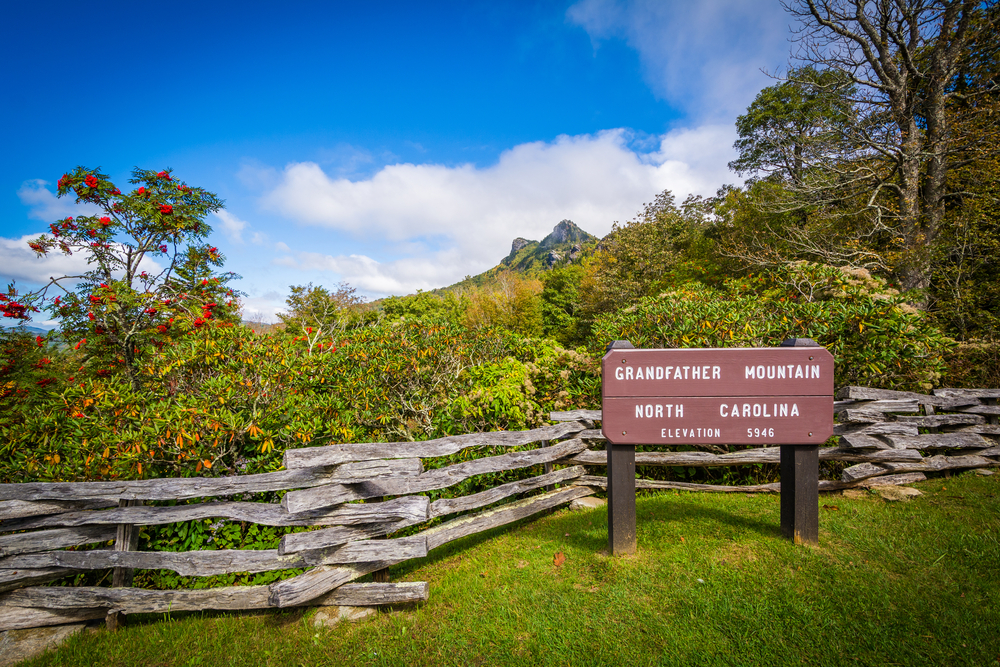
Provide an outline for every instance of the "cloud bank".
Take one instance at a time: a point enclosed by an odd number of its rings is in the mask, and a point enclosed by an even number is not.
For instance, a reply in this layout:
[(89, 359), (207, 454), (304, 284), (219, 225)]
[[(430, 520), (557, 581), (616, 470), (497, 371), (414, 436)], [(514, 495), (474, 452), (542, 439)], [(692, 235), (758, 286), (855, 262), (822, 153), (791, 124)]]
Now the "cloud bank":
[[(541, 239), (562, 219), (569, 219), (598, 237), (609, 232), (614, 221), (629, 219), (661, 190), (670, 189), (681, 199), (688, 194), (712, 195), (721, 184), (734, 181), (725, 164), (733, 158), (734, 131), (731, 126), (707, 125), (691, 130), (676, 130), (643, 142), (627, 130), (613, 129), (591, 135), (561, 136), (551, 142), (533, 142), (516, 146), (501, 154), (496, 164), (482, 168), (473, 165), (397, 164), (386, 166), (366, 180), (330, 176), (314, 161), (287, 164), (277, 185), (263, 196), (263, 207), (303, 225), (321, 227), (384, 242), (387, 249), (407, 245), (405, 256), (386, 260), (357, 254), (337, 255), (313, 251), (287, 255), (275, 261), (279, 265), (294, 269), (328, 271), (371, 295), (399, 294), (446, 285), (494, 266), (508, 251), (514, 237)], [(639, 143), (653, 146), (643, 151)]]
[(566, 19), (587, 31), (599, 56), (599, 45), (604, 39), (622, 39), (639, 54), (646, 80), (652, 90), (675, 106), (698, 118), (729, 122), (744, 111), (759, 90), (774, 83), (759, 70), (775, 71), (784, 67), (788, 60), (790, 18), (778, 2), (761, 2), (757, 0), (714, 0), (710, 2), (664, 2), (660, 0), (581, 0), (567, 10)]

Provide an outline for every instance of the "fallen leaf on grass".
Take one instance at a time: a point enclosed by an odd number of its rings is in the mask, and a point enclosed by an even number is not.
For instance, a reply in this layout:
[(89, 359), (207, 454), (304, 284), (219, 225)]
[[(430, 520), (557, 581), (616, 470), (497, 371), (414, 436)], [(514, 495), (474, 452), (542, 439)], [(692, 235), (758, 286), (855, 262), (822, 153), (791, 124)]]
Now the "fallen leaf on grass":
[(528, 561), (522, 559), (517, 562), (516, 565), (517, 568), (522, 569), (528, 565)]
[(686, 541), (685, 540), (683, 536), (682, 537), (681, 535), (680, 540), (682, 543)]
[(554, 557), (553, 561), (554, 567), (560, 567), (564, 563), (566, 559), (565, 555), (561, 552), (557, 552)]
[(840, 507), (828, 505), (822, 505), (823, 509), (826, 509), (834, 511), (838, 511)]

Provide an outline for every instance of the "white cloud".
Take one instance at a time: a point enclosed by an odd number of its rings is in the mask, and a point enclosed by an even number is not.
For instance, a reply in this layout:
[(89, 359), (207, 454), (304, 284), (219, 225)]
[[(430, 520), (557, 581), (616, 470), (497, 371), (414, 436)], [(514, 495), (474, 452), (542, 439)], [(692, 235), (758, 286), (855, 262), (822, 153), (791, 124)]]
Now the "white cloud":
[[(35, 239), (38, 235), (25, 235), (18, 239), (0, 237), (0, 277), (4, 282), (14, 280), (32, 286), (47, 283), (51, 277), (78, 276), (95, 267), (87, 262), (87, 254), (82, 252), (66, 255), (58, 251), (53, 251), (39, 258), (28, 246), (28, 242)], [(140, 269), (157, 274), (161, 269), (160, 264), (146, 256), (140, 264)]]
[(48, 223), (71, 216), (96, 215), (100, 212), (100, 208), (92, 204), (76, 204), (73, 197), (60, 198), (47, 188), (49, 182), (39, 179), (32, 179), (22, 183), (17, 194), (22, 203), (31, 209), (28, 215), (29, 218), (40, 220)]
[(245, 297), (242, 301), (242, 319), (249, 321), (255, 321), (259, 320), (265, 323), (274, 323), (278, 321), (277, 313), (284, 310), (285, 304), (285, 297), (275, 291), (269, 291), (260, 295)]
[(629, 219), (660, 190), (671, 189), (680, 200), (689, 193), (709, 195), (731, 178), (725, 164), (733, 157), (734, 130), (726, 126), (706, 126), (694, 129), (676, 130), (657, 138), (653, 150), (644, 152), (629, 145), (632, 135), (624, 129), (607, 130), (593, 135), (561, 136), (552, 142), (524, 143), (502, 153), (496, 165), (480, 168), (473, 165), (397, 164), (384, 167), (368, 179), (353, 181), (328, 175), (315, 162), (292, 163), (285, 168), (279, 184), (262, 198), (264, 206), (300, 223), (330, 228), (409, 249), (408, 256), (386, 262), (362, 255), (339, 255), (310, 252), (275, 260), (280, 266), (330, 272), (371, 294), (404, 293), (448, 284), (495, 265), (508, 251), (514, 237), (542, 239), (557, 222), (568, 217), (590, 233), (603, 237), (615, 220)]
[(252, 244), (257, 245), (266, 245), (268, 242), (268, 238), (267, 234), (260, 232), (254, 232), (250, 239)]
[[(282, 257), (273, 262), (277, 265), (305, 271), (331, 272), (363, 293), (374, 298), (395, 294), (405, 294), (414, 292), (419, 289), (428, 290), (456, 282), (464, 276), (455, 273), (455, 267), (463, 266), (458, 252), (452, 249), (436, 253), (429, 257), (412, 257), (383, 263), (364, 255), (335, 256), (312, 252), (302, 252), (293, 257)], [(479, 273), (493, 265), (481, 264), (472, 272)]]
[(35, 239), (39, 235), (26, 235), (16, 239), (0, 237), (0, 259), (3, 267), (0, 271), (0, 277), (6, 280), (14, 280), (36, 285), (48, 282), (50, 277), (59, 277), (67, 275), (79, 275), (91, 268), (87, 261), (87, 254), (78, 253), (66, 255), (56, 251), (39, 258), (28, 246), (28, 242)]
[(225, 210), (221, 210), (213, 213), (214, 216), (218, 218), (222, 225), (222, 231), (231, 242), (243, 244), (242, 233), (249, 224)]
[(639, 54), (645, 77), (653, 90), (675, 106), (703, 119), (728, 120), (743, 112), (759, 90), (774, 83), (759, 70), (773, 71), (784, 67), (788, 60), (791, 19), (778, 2), (761, 2), (757, 0), (717, 0), (698, 2), (664, 2), (660, 0), (581, 0), (567, 9), (567, 19), (587, 31), (598, 50), (601, 40), (621, 38)]

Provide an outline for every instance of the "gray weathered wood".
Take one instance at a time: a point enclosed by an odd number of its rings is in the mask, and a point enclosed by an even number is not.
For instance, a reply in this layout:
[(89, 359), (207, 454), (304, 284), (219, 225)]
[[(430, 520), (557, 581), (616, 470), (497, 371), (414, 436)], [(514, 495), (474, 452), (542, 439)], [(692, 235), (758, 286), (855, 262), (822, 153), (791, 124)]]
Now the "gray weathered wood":
[(337, 587), (380, 569), (385, 569), (399, 561), (378, 561), (374, 562), (337, 566), (323, 566), (315, 567), (293, 578), (273, 583), (266, 587), (267, 595), (265, 606), (277, 607), (281, 608), (311, 604), (321, 605), (326, 603), (323, 597)]
[(268, 607), (268, 597), (269, 591), (267, 586), (236, 586), (194, 590), (150, 590), (135, 588), (75, 587), (29, 587), (3, 594), (0, 598), (0, 608), (35, 607), (54, 611), (93, 608), (115, 609), (128, 613), (162, 613), (179, 611), (260, 609)]
[(344, 463), (338, 466), (330, 479), (330, 483), (354, 483), (384, 477), (413, 476), (423, 473), (423, 467), (421, 459), (416, 457), (409, 457), (386, 460), (367, 460)]
[(931, 405), (947, 409), (958, 405), (978, 403), (977, 397), (969, 395), (958, 395), (948, 396), (938, 395), (935, 390), (935, 395), (927, 395), (919, 393), (862, 387), (848, 386), (837, 391), (835, 396), (837, 400), (851, 399), (861, 401), (916, 401), (924, 405)]
[(876, 423), (885, 421), (885, 413), (881, 411), (877, 410), (854, 408), (845, 408), (837, 413), (839, 421), (843, 424)]
[(77, 623), (94, 619), (103, 618), (107, 612), (106, 608), (87, 608), (52, 610), (43, 608), (15, 607), (0, 604), (0, 631), (25, 629)]
[(568, 503), (577, 498), (590, 495), (595, 491), (585, 486), (570, 486), (502, 506), (463, 516), (444, 523), (421, 533), (427, 540), (428, 549), (433, 549), (460, 538), (511, 523), (549, 509)]
[(880, 439), (874, 436), (865, 434), (844, 434), (839, 437), (839, 443), (841, 448), (869, 449), (888, 449), (892, 446)]
[(323, 598), (323, 606), (378, 606), (390, 604), (401, 604), (425, 601), (429, 598), (429, 584), (425, 582), (398, 582), (396, 583), (377, 583), (345, 584), (335, 589)]
[(350, 501), (381, 496), (405, 495), (450, 487), (475, 475), (518, 469), (547, 462), (556, 461), (582, 450), (586, 445), (580, 439), (572, 439), (547, 447), (476, 459), (438, 469), (429, 470), (418, 476), (401, 478), (387, 478), (351, 485), (331, 485), (287, 493), (282, 500), (282, 505), (291, 512), (300, 512)]
[(901, 415), (897, 417), (898, 422), (910, 424), (919, 428), (935, 428), (945, 426), (970, 425), (982, 424), (986, 421), (982, 416), (969, 414), (948, 414), (947, 413), (924, 416)]
[(967, 389), (963, 388), (938, 388), (933, 390), (933, 395), (949, 398), (1000, 398), (1000, 388)]
[(422, 533), (414, 536), (394, 539), (366, 540), (352, 542), (321, 551), (309, 551), (299, 554), (309, 565), (335, 565), (351, 563), (362, 563), (378, 561), (397, 562), (426, 556), (428, 548), (426, 540)]
[(1000, 415), (1000, 405), (980, 405), (976, 406), (972, 406), (957, 408), (957, 410), (963, 413), (985, 415)]
[(428, 498), (421, 496), (396, 498), (382, 503), (355, 503), (292, 514), (276, 503), (232, 502), (213, 502), (171, 506), (145, 506), (114, 509), (105, 511), (69, 512), (62, 514), (14, 521), (0, 525), (0, 531), (20, 530), (46, 527), (129, 523), (141, 525), (155, 525), (179, 522), (221, 518), (273, 526), (305, 526), (342, 525), (405, 520), (426, 512)]
[(951, 469), (987, 467), (996, 465), (996, 462), (981, 456), (972, 455), (948, 457), (941, 455), (930, 457), (925, 457), (921, 461), (899, 462), (863, 463), (845, 469), (842, 474), (842, 481), (857, 481), (867, 478), (888, 473), (923, 472), (934, 472)]
[[(133, 552), (137, 549), (140, 525), (130, 524), (118, 524), (116, 528), (116, 538), (111, 552)], [(134, 568), (117, 566), (113, 568), (111, 587), (131, 587), (134, 579)], [(119, 610), (111, 609), (108, 613), (105, 620), (106, 624), (106, 629), (113, 632), (125, 624), (125, 614)], [(130, 507), (143, 505), (143, 500), (127, 499), (120, 499), (119, 507)]]
[(0, 569), (0, 593), (35, 584), (46, 583), (78, 572), (79, 570), (57, 567), (45, 567), (47, 568), (29, 569), (22, 568), (16, 569)]
[(606, 439), (601, 429), (589, 429), (579, 432), (576, 437), (587, 440), (605, 441)]
[(962, 427), (956, 430), (963, 432), (977, 433), (983, 435), (1000, 435), (1000, 425), (996, 424), (977, 424), (972, 426)]
[(549, 485), (572, 480), (582, 476), (586, 470), (581, 466), (572, 466), (531, 478), (508, 483), (479, 493), (461, 497), (440, 499), (430, 504), (429, 517), (433, 518), (462, 511), (468, 511), (489, 505), (505, 498)]
[[(336, 567), (318, 567), (298, 576), (266, 586), (242, 586), (192, 590), (150, 590), (130, 588), (68, 587), (35, 587), (23, 588), (0, 596), (0, 622), (22, 613), (21, 609), (41, 608), (55, 615), (63, 612), (68, 618), (77, 609), (99, 611), (86, 618), (101, 618), (109, 608), (129, 613), (158, 613), (207, 610), (242, 610), (297, 606), (308, 604), (350, 604), (347, 594), (328, 595), (331, 590), (382, 567), (387, 567), (394, 563), (378, 562)], [(356, 601), (362, 602), (370, 597), (362, 594)], [(17, 627), (36, 627), (45, 623), (36, 623)]]
[[(635, 459), (636, 465), (702, 467), (713, 467), (767, 463), (778, 463), (780, 459), (780, 451), (778, 447), (748, 449), (722, 455), (696, 451), (674, 452), (636, 452)], [(899, 460), (919, 460), (919, 453), (894, 450), (883, 444), (884, 451), (869, 452), (848, 447), (829, 448), (820, 448), (819, 452), (820, 460), (862, 461)], [(606, 465), (607, 457), (606, 451), (596, 450), (588, 450), (569, 458), (568, 462), (585, 465)]]
[(6, 535), (0, 536), (0, 556), (4, 556), (63, 548), (65, 547), (112, 541), (116, 536), (116, 528), (112, 526), (86, 526)]
[(995, 443), (975, 433), (963, 432), (953, 432), (951, 433), (937, 433), (907, 436), (908, 435), (888, 435), (884, 437), (895, 447), (920, 450), (937, 449), (972, 448), (987, 448)]
[(73, 511), (99, 509), (118, 506), (117, 500), (109, 500), (85, 501), (34, 501), (12, 500), (0, 501), (0, 521), (6, 521), (28, 517), (56, 514)]
[(912, 473), (906, 473), (878, 476), (859, 481), (853, 485), (857, 488), (872, 488), (878, 486), (898, 485), (909, 484), (927, 480), (926, 475), (920, 472), (914, 472)]
[[(128, 552), (137, 550), (139, 532), (139, 526), (129, 523), (117, 525), (115, 542), (113, 548), (114, 552)], [(112, 587), (130, 587), (133, 582), (134, 571), (131, 567), (119, 567), (114, 568), (112, 580)], [(141, 506), (144, 501), (124, 499), (119, 501), (119, 507), (126, 507)]]
[(839, 414), (850, 409), (862, 410), (866, 412), (895, 413), (899, 412), (906, 413), (915, 413), (919, 411), (919, 402), (916, 400), (877, 400), (868, 402), (859, 402), (849, 405), (835, 403), (834, 410), (835, 414)]
[(276, 550), (213, 550), (182, 552), (159, 552), (91, 550), (87, 551), (52, 551), (12, 556), (0, 559), (0, 567), (9, 570), (23, 568), (67, 568), (85, 570), (115, 568), (171, 570), (183, 576), (207, 576), (247, 572), (260, 572), (307, 567), (307, 563), (298, 555), (280, 556)]
[(352, 461), (409, 457), (431, 458), (450, 455), (470, 447), (508, 447), (521, 446), (544, 440), (553, 440), (577, 433), (589, 427), (588, 422), (574, 421), (570, 423), (552, 425), (527, 431), (492, 432), (465, 434), (417, 442), (340, 444), (289, 450), (284, 454), (284, 464), (289, 470)]
[(549, 417), (551, 421), (556, 421), (563, 422), (579, 420), (594, 421), (601, 421), (602, 410), (591, 410), (579, 409), (570, 411), (555, 411), (550, 413)]
[[(166, 590), (118, 589), (87, 587), (34, 587), (22, 589), (0, 601), (0, 631), (62, 624), (104, 617), (109, 609), (117, 609), (127, 613), (160, 613), (204, 610), (208, 609), (238, 611), (269, 608), (269, 586), (246, 586), (193, 590)], [(428, 599), (429, 587), (426, 582), (401, 582), (392, 584), (344, 584), (323, 595), (303, 601), (303, 604), (362, 606), (416, 602)], [(349, 576), (357, 579), (359, 569), (352, 569)]]
[[(734, 486), (640, 479), (636, 479), (636, 489), (667, 490), (681, 490), (695, 492), (734, 493), (780, 493), (780, 482), (757, 485)], [(857, 482), (848, 482), (825, 480), (819, 480), (819, 491), (828, 492), (850, 488), (872, 486), (879, 483), (889, 485), (907, 484), (927, 479), (921, 472), (896, 475), (886, 475)], [(604, 489), (607, 485), (607, 478), (602, 476), (582, 476), (577, 483)]]
[(358, 526), (340, 526), (308, 532), (288, 534), (282, 537), (278, 549), (278, 553), (283, 555), (333, 547), (360, 540), (387, 535), (407, 527), (427, 520), (426, 510), (422, 517), (415, 517), (393, 522), (365, 524)]
[(859, 450), (852, 448), (821, 448), (819, 452), (821, 461), (865, 462), (896, 461), (918, 461), (923, 459), (918, 451), (906, 449), (870, 450)]
[[(758, 492), (766, 492), (775, 493), (780, 491), (780, 483), (775, 483), (760, 485), (736, 486), (730, 486), (643, 479), (635, 479), (636, 489), (675, 490), (734, 493), (739, 492), (753, 493)], [(585, 475), (578, 479), (576, 484), (600, 488), (607, 488), (607, 476), (599, 476)]]
[[(338, 467), (322, 466), (251, 475), (210, 478), (168, 478), (117, 482), (41, 483), (0, 484), (0, 500), (18, 499), (23, 500), (82, 500), (112, 498), (155, 500), (165, 500), (238, 495), (237, 494), (307, 488), (330, 483), (338, 478)], [(351, 472), (349, 467), (340, 477)]]
[(860, 480), (878, 475), (882, 475), (886, 473), (887, 469), (874, 463), (865, 462), (846, 468), (842, 473), (841, 480), (845, 482), (856, 482)]
[(918, 435), (918, 427), (912, 424), (900, 422), (878, 422), (874, 423), (860, 424), (854, 423), (848, 424), (842, 423), (834, 425), (833, 435), (866, 435), (870, 436), (877, 435), (895, 434), (902, 435)]

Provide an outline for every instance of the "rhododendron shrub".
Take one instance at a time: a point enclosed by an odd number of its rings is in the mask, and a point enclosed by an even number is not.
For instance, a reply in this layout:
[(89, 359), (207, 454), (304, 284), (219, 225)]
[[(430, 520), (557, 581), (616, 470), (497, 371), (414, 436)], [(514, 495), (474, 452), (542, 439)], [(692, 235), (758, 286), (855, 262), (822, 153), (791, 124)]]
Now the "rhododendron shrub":
[[(125, 375), (77, 377), (59, 390), (25, 396), (16, 412), (0, 401), (0, 482), (123, 479), (171, 476), (214, 476), (263, 472), (279, 469), (285, 449), (334, 443), (420, 440), (479, 430), (517, 430), (541, 425), (551, 410), (598, 406), (600, 384), (596, 359), (501, 331), (384, 322), (340, 333), (314, 344), (310, 354), (308, 340), (254, 333), (250, 328), (226, 323), (207, 325), (146, 356), (139, 365), (142, 389), (136, 390)], [(459, 494), (492, 486), (491, 480), (479, 479), (452, 491)], [(18, 350), (30, 352), (33, 339), (24, 338)], [(450, 461), (492, 452), (459, 453)]]
[(65, 341), (83, 355), (83, 366), (89, 373), (101, 375), (122, 373), (137, 390), (141, 385), (140, 362), (153, 350), (214, 322), (233, 319), (238, 309), (237, 295), (226, 285), (235, 275), (215, 271), (223, 265), (224, 255), (204, 241), (211, 230), (204, 218), (224, 205), (216, 195), (177, 180), (169, 170), (157, 172), (135, 168), (129, 183), (136, 188), (123, 193), (102, 171), (79, 167), (58, 180), (58, 197), (73, 196), (78, 203), (88, 203), (100, 209), (98, 215), (70, 217), (50, 223), (48, 231), (28, 244), (40, 256), (55, 253), (85, 255), (91, 268), (82, 274), (54, 278), (38, 291), (21, 297), (15, 304), (8, 301), (3, 314), (23, 320), (45, 308), (58, 323)]

